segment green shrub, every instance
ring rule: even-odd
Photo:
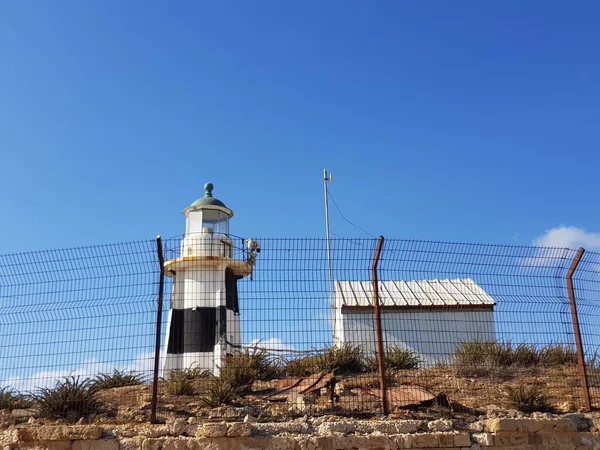
[[[93,380],[94,388],[98,390],[106,389],[129,386],[136,386],[144,383],[144,377],[139,373],[132,371],[127,372],[116,369],[110,374],[101,373]]]
[[[573,365],[577,364],[577,354],[575,350],[565,345],[553,344],[555,345],[549,345],[541,348],[539,352],[541,365],[545,367],[557,367],[567,365]]]
[[[287,362],[285,369],[286,373],[292,376],[307,376],[324,372],[334,372],[339,375],[360,373],[365,371],[367,367],[361,347],[348,344],[344,344],[339,347],[331,347],[315,355],[294,359]]]
[[[453,356],[453,364],[459,376],[472,377],[486,377],[498,375],[498,370],[504,368],[508,367],[514,362],[512,347],[510,343],[499,343],[492,341],[469,341],[461,344],[456,350]]]
[[[312,375],[320,372],[316,356],[313,355],[309,356],[292,359],[286,362],[285,371],[288,375],[292,376],[303,377]]]
[[[224,404],[230,403],[240,394],[240,390],[232,385],[229,381],[219,377],[218,377],[211,381],[205,393],[199,397],[201,402],[210,407],[218,407]]]
[[[384,360],[386,369],[395,370],[404,370],[417,369],[421,361],[419,355],[411,350],[402,348],[394,345],[386,350]],[[367,365],[369,371],[378,371],[378,363],[377,356],[368,359]]]
[[[546,393],[543,384],[537,382],[532,384],[519,383],[516,387],[508,387],[507,389],[510,401],[512,407],[520,411],[527,413],[538,411],[547,411],[551,409],[547,394]]]
[[[9,410],[27,408],[31,406],[31,400],[25,396],[10,388],[6,387],[0,389],[0,409],[5,409]]]
[[[395,346],[387,349],[384,359],[387,367],[396,370],[400,370],[417,369],[421,361],[418,354],[410,350]]]
[[[282,373],[281,367],[276,359],[274,358],[265,349],[252,348],[226,356],[223,367],[220,367],[219,378],[223,385],[228,384],[237,392],[242,393],[249,391],[254,381],[259,380],[270,380],[280,377]]]
[[[81,380],[80,377],[68,376],[62,380],[58,380],[53,388],[38,388],[33,397],[38,405],[40,416],[48,418],[75,420],[82,417],[85,417],[101,412],[101,404],[95,397],[96,392],[93,381],[88,378]]]
[[[511,373],[511,369],[516,369],[540,367],[558,367],[577,363],[577,353],[568,346],[552,344],[538,348],[528,344],[520,344],[515,346],[510,342],[501,343],[492,341],[469,341],[461,344],[456,350],[453,356],[453,364],[459,376],[477,377],[504,376]]]
[[[194,368],[178,369],[169,370],[167,378],[164,380],[166,387],[167,393],[171,395],[185,395],[190,396],[196,394],[196,388],[195,384],[197,380],[210,377],[213,375],[208,371],[192,367]]]
[[[538,365],[540,361],[540,355],[538,351],[535,346],[527,344],[520,344],[514,349],[510,343],[507,344],[509,351],[512,351],[512,359],[511,363],[523,367],[529,367]]]

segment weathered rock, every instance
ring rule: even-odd
[[[164,442],[164,438],[146,438],[142,443],[142,445],[141,450],[159,450],[161,449]]]
[[[256,422],[257,419],[253,416],[249,414],[246,414],[243,421],[245,422],[243,423],[251,423]]]
[[[145,438],[141,436],[137,436],[133,437],[119,438],[119,450],[138,450],[142,448],[142,445]]]
[[[148,438],[155,438],[167,436],[171,433],[171,428],[167,425],[152,425],[154,426],[144,427],[138,430],[139,435],[144,436]]]
[[[182,438],[166,438],[162,444],[162,450],[185,450],[188,448],[187,445],[190,441],[190,439]]]
[[[483,446],[487,446],[490,447],[494,445],[494,435],[490,433],[474,433],[472,436],[473,441],[478,444]]]
[[[151,395],[147,393],[138,393],[136,397],[136,400],[139,407],[147,407],[151,402]]]
[[[519,417],[519,411],[515,410],[516,409],[512,409],[507,412],[507,417],[510,418],[515,418]],[[522,413],[520,413],[521,415],[522,417]]]
[[[412,444],[413,448],[434,448],[439,447],[439,436],[436,434],[425,433],[427,434],[417,434],[413,436]]]
[[[196,437],[203,437],[210,438],[223,437],[227,435],[227,423],[224,422],[220,423],[206,423],[199,427],[196,433]]]
[[[0,446],[6,447],[19,442],[20,438],[20,434],[18,429],[13,428],[0,433]]]
[[[268,435],[291,434],[306,434],[310,432],[311,428],[308,424],[304,423],[296,422],[284,422],[280,423],[257,423],[252,425],[257,435],[258,434]]]
[[[346,386],[346,385],[343,381],[335,384],[334,389],[334,393],[339,396],[346,395],[349,391],[349,390]]]
[[[470,447],[471,445],[471,438],[469,434],[467,433],[459,433],[454,435],[454,441],[453,446],[456,447]]]
[[[73,442],[71,449],[74,450],[119,450],[119,445],[118,441],[114,440],[77,440]]]
[[[357,426],[356,422],[340,421],[336,422],[325,422],[318,426],[317,430],[318,434],[323,435],[330,435],[334,433],[340,433],[345,434],[352,433],[356,432]],[[371,429],[369,432],[373,431]]]
[[[247,437],[251,436],[252,432],[252,426],[248,423],[241,423],[236,422],[228,424],[226,434],[229,437]]]
[[[397,421],[387,421],[377,422],[372,425],[378,430],[385,434],[391,435],[392,434],[396,434],[415,433],[422,429],[424,425],[424,422],[419,420],[401,420]]]
[[[66,440],[62,441],[54,441],[38,444],[33,447],[34,450],[71,450],[72,446],[72,441]]]
[[[21,440],[26,441],[50,441],[73,440],[95,440],[101,437],[102,431],[100,427],[95,425],[84,425],[62,426],[63,425],[54,426],[46,425],[33,428],[21,429],[24,431],[21,437]]]
[[[583,414],[579,413],[569,413],[571,414],[566,414],[561,417],[572,421],[575,425],[578,431],[589,431],[593,425],[592,420],[588,418]]]
[[[291,404],[293,409],[299,412],[305,412],[309,411],[316,401],[315,397],[306,395],[301,395],[295,394],[289,396],[287,402]]]
[[[184,418],[176,418],[171,421],[167,424],[169,425],[171,434],[176,435],[180,435],[186,432],[187,422]]]
[[[0,415],[0,429],[5,429],[11,426],[12,425],[16,424],[16,418],[10,415]]]
[[[541,430],[545,431],[566,432],[576,431],[577,428],[574,422],[568,419],[561,418],[539,419],[524,418],[520,419],[513,419],[503,418],[501,419],[488,419],[486,422],[486,427],[489,432],[495,433],[503,431],[527,432],[534,433]]]
[[[494,444],[499,447],[508,446],[526,446],[529,442],[529,433],[525,432],[500,432],[493,435],[494,440]]]
[[[19,418],[26,418],[35,417],[38,415],[38,411],[34,409],[15,409],[11,411],[11,415],[14,417]]]
[[[448,419],[438,419],[428,423],[427,426],[430,431],[437,432],[444,432],[452,430],[453,426],[452,421]]]
[[[481,432],[484,430],[484,426],[482,422],[476,421],[478,422],[473,422],[468,424],[467,428],[469,431],[476,432]]]
[[[208,415],[209,419],[242,419],[245,415],[254,413],[254,411],[250,408],[245,407],[241,408],[230,406],[223,406],[211,409]]]

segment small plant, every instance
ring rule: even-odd
[[[545,367],[557,367],[567,365],[573,365],[577,364],[577,354],[575,350],[565,345],[554,344],[543,347],[540,351],[540,363]]]
[[[527,344],[519,344],[514,349],[509,342],[508,348],[512,353],[512,359],[511,363],[517,365],[521,367],[528,367],[537,366],[540,362],[540,355],[538,351],[535,346]],[[506,361],[509,362],[510,358]]]
[[[19,393],[8,387],[3,387],[5,388],[0,388],[0,409],[5,409],[9,410],[27,408],[31,406],[31,401],[25,396]]]
[[[400,370],[417,369],[421,361],[419,356],[413,351],[396,346],[394,346],[387,350],[384,359],[387,367],[396,370]]]
[[[256,380],[271,380],[280,377],[282,373],[282,369],[277,359],[273,358],[266,349],[260,349],[256,348],[249,349],[226,356],[224,364],[220,371],[220,377],[228,380],[235,387],[242,387],[251,385]]]
[[[33,397],[38,405],[40,416],[48,418],[74,420],[83,417],[85,418],[101,411],[101,403],[96,399],[94,385],[93,381],[87,378],[81,380],[80,377],[68,376],[62,380],[58,380],[53,388],[38,388]]]
[[[167,393],[171,395],[185,395],[190,396],[196,394],[196,390],[195,383],[198,379],[211,377],[213,375],[208,371],[202,370],[198,368],[191,368],[170,370],[165,381]]]
[[[227,357],[224,366],[220,368],[220,372],[218,378],[222,384],[227,384],[241,393],[249,392],[254,381],[259,380],[258,370],[247,363],[249,362],[244,358]]]
[[[288,362],[285,369],[288,374],[294,376],[307,376],[323,372],[335,372],[340,375],[360,373],[364,372],[367,368],[361,347],[349,344],[344,344],[339,347],[331,347],[315,355],[299,358]]]
[[[316,356],[312,355],[294,359],[288,360],[285,366],[285,371],[288,375],[292,376],[303,377],[312,375],[320,372],[318,361]]]
[[[386,350],[384,360],[386,369],[395,370],[404,370],[417,369],[421,361],[417,353],[416,353],[411,350],[405,349],[397,346],[393,346]],[[378,370],[378,360],[376,355],[375,357],[368,359],[367,366],[369,370],[374,371]]]
[[[514,360],[511,343],[499,343],[492,341],[469,341],[461,344],[454,353],[454,359],[453,363],[458,375],[468,377],[486,377],[499,375],[500,370],[511,365]]]
[[[129,386],[136,386],[144,383],[144,377],[139,373],[132,371],[127,372],[116,369],[110,374],[101,373],[93,380],[94,388],[98,390],[106,389]]]
[[[249,349],[226,356],[224,365],[220,369],[219,378],[223,383],[227,383],[234,389],[242,393],[249,391],[254,381],[259,380],[269,380],[277,378],[281,375],[282,369],[277,360],[270,355],[267,350],[257,348]]]
[[[201,395],[200,398],[201,402],[210,407],[218,407],[224,404],[230,403],[240,394],[240,390],[234,387],[229,381],[219,377],[218,377],[213,380],[209,384],[205,394]]]
[[[515,387],[508,387],[507,390],[510,401],[512,407],[520,411],[527,413],[538,411],[549,411],[551,408],[547,395],[542,384],[538,382],[531,384],[526,384],[521,382]]]

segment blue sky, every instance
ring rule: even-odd
[[[534,242],[600,248],[599,176],[600,62],[600,5],[596,2],[407,2],[351,1],[255,2],[59,1],[3,2],[0,6],[0,134],[2,188],[0,192],[0,253],[103,243],[177,235],[185,230],[181,210],[201,194],[203,182],[213,181],[216,195],[235,211],[232,233],[247,236],[320,236],[324,235],[322,169],[334,172],[333,196],[345,216],[372,234],[390,237],[525,244]],[[343,237],[361,234],[345,222],[335,232]],[[332,224],[338,224],[337,210],[332,209]]]

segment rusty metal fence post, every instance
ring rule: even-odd
[[[151,408],[151,423],[157,423],[158,384],[158,379],[160,360],[161,330],[163,305],[164,287],[164,261],[162,241],[159,234],[156,239],[158,261],[160,265],[160,270],[158,296],[157,312],[156,333],[154,363],[153,380]]]
[[[373,295],[373,301],[376,330],[377,357],[379,377],[380,393],[382,401],[382,411],[384,415],[389,415],[389,407],[387,395],[387,389],[385,375],[385,357],[382,332],[381,315],[379,302],[378,281],[378,265],[384,241],[384,236],[379,236],[377,247],[373,262],[372,269]]]
[[[573,327],[577,350],[578,364],[583,397],[585,404],[585,410],[590,411],[592,409],[585,362],[585,356],[583,348],[579,324],[576,301],[572,278],[583,256],[585,249],[583,248],[579,248],[576,254],[566,277],[567,282],[567,286],[570,304]]]

